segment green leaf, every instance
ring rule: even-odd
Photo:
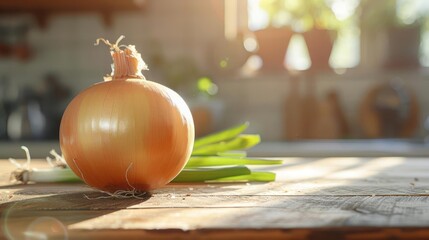
[[[246,122],[242,124],[222,131],[215,133],[196,139],[194,143],[194,149],[200,147],[204,145],[211,144],[224,141],[229,140],[235,137],[241,133],[245,130],[246,130],[250,123]]]
[[[233,150],[237,150],[246,149],[252,147],[256,145],[260,142],[260,136],[258,135],[240,135],[235,138],[234,139],[222,142],[205,145],[198,148],[194,148],[193,153],[192,151],[192,156],[199,155],[216,155],[219,153]]]
[[[281,164],[284,162],[281,160],[271,160],[261,159],[243,158],[231,157],[209,156],[200,156],[198,157],[194,156],[189,159],[189,160],[185,167],[185,168],[200,167],[216,166],[235,165],[276,165]]]
[[[223,152],[217,153],[217,156],[228,157],[243,158],[247,157],[247,155],[246,151],[226,151],[228,152]]]
[[[252,172],[251,174],[245,175],[234,176],[216,179],[208,182],[216,182],[220,183],[231,182],[270,182],[275,181],[276,175],[275,173],[269,172]]]
[[[251,170],[246,167],[240,166],[235,167],[219,168],[203,168],[187,169],[183,169],[178,176],[174,178],[172,182],[203,182],[211,180],[242,175],[247,175],[251,174]]]

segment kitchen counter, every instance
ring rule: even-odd
[[[341,158],[331,157],[327,158],[284,158],[284,164],[280,166],[261,167],[263,169],[277,172],[277,181],[269,183],[204,184],[172,184],[147,194],[141,198],[115,199],[82,184],[33,184],[23,185],[9,182],[9,174],[14,168],[8,161],[0,160],[0,186],[1,238],[18,239],[30,238],[47,239],[51,237],[58,239],[76,238],[93,239],[128,239],[132,238],[181,239],[330,239],[418,239],[429,238],[429,158],[392,157],[366,158],[347,157]],[[33,161],[32,167],[46,167],[45,161]]]
[[[401,156],[402,157],[429,157],[429,143],[421,140],[380,139],[376,139],[372,140],[313,140],[303,141],[281,142],[263,142],[248,151],[249,155],[257,157],[269,156],[272,157],[282,157],[286,156],[291,157],[371,157]]]

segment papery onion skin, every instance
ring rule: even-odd
[[[115,80],[99,83],[85,90],[75,97],[68,106],[62,118],[60,129],[60,144],[63,155],[71,169],[89,185],[104,191],[114,192],[118,190],[138,190],[145,191],[161,187],[173,180],[184,167],[191,154],[194,140],[194,125],[191,113],[183,99],[176,93],[170,89],[154,82],[140,79],[125,79],[123,80]]]

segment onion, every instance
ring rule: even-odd
[[[60,147],[66,161],[75,174],[89,185],[98,189],[109,192],[122,191],[145,191],[161,187],[173,180],[183,168],[188,160],[192,151],[194,140],[194,125],[191,113],[184,100],[172,90],[162,85],[145,79],[140,71],[148,69],[133,45],[126,46],[118,45],[123,36],[121,36],[116,43],[112,44],[104,39],[98,39],[96,44],[101,40],[111,47],[111,54],[114,62],[112,75],[103,82],[98,83],[78,94],[69,104],[63,115],[60,128]]]

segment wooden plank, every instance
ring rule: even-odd
[[[376,197],[354,196],[220,196],[216,197],[204,196],[178,198],[150,197],[146,199],[95,199],[89,200],[77,194],[67,194],[36,198],[22,201],[16,201],[2,204],[0,208],[5,217],[15,219],[30,216],[38,216],[42,215],[63,218],[64,212],[66,219],[74,216],[80,220],[72,227],[88,229],[93,228],[149,229],[164,228],[185,230],[203,228],[281,228],[337,226],[429,226],[429,196],[382,196]],[[89,217],[89,221],[80,221],[98,211],[103,218]]]
[[[193,239],[216,240],[232,239],[239,240],[258,240],[262,239],[279,240],[311,240],[328,239],[367,240],[382,239],[389,240],[394,239],[399,240],[428,239],[429,233],[429,229],[425,228],[382,228],[360,227],[342,228],[314,228],[284,229],[280,230],[276,229],[241,230],[225,229],[216,229],[212,230],[202,229],[188,231],[164,230],[149,231],[145,230],[113,231],[102,231],[98,230],[84,231],[74,231],[69,235],[79,239],[100,239],[101,234],[103,240],[114,239],[175,239],[184,240]]]
[[[400,179],[386,182],[372,181],[365,181],[347,182],[335,180],[324,180],[304,182],[294,182],[290,183],[280,182],[275,182],[263,184],[252,183],[250,184],[196,184],[192,185],[182,184],[170,185],[161,189],[156,190],[149,194],[156,198],[165,198],[174,197],[178,199],[190,196],[212,197],[223,196],[309,196],[385,196],[391,195],[400,196],[425,196],[429,195],[429,181],[424,179],[417,181],[410,179]],[[0,203],[23,200],[40,197],[56,195],[60,198],[62,194],[69,196],[75,194],[81,198],[86,194],[94,193],[97,191],[82,184],[29,184],[27,185],[13,185],[5,187],[0,187]],[[106,194],[99,194],[98,197],[107,196]]]
[[[129,209],[120,210],[101,217],[82,221],[69,226],[70,229],[144,229],[152,230],[159,229],[178,229],[183,230],[208,229],[280,229],[355,226],[388,227],[428,227],[429,223],[427,203],[418,202],[421,206],[414,208],[401,199],[386,200],[386,199],[372,201],[366,200],[366,204],[359,204],[359,199],[336,199],[331,198],[324,201],[320,199],[300,199],[293,201],[287,199],[282,203],[286,206],[277,206],[275,201],[271,207],[259,207],[253,206],[249,207],[195,208],[165,208]],[[336,206],[331,203],[338,201],[342,202]],[[341,204],[345,208],[337,208]],[[416,199],[407,199],[412,201]]]
[[[285,164],[280,166],[257,168],[261,170],[267,170],[276,172],[278,181],[264,184],[247,184],[243,183],[237,184],[195,184],[191,185],[181,184],[173,184],[161,189],[154,191],[154,194],[175,194],[179,196],[188,194],[211,195],[364,195],[369,196],[374,195],[424,195],[429,194],[429,160],[422,158],[409,159],[399,158],[379,158],[375,159],[359,158],[334,158],[312,159],[285,158]],[[29,196],[86,191],[91,189],[77,185],[56,185],[39,184],[25,186],[19,185],[0,188],[0,198],[6,200],[7,196],[12,194],[17,198],[27,199]],[[8,161],[0,161],[0,184],[10,184],[9,177],[13,167]],[[31,166],[40,167],[46,167],[46,162],[34,161]]]
[[[184,240],[193,239],[216,240],[222,239],[249,240],[255,240],[266,239],[275,240],[279,239],[294,240],[311,240],[328,239],[367,240],[382,239],[389,240],[393,239],[398,240],[411,240],[415,239],[424,240],[428,238],[429,234],[429,229],[416,227],[410,228],[384,228],[362,227],[335,227],[333,228],[310,228],[288,229],[242,229],[238,230],[232,229],[202,229],[185,231],[173,229],[165,230],[141,230],[143,229],[122,231],[114,230],[72,230],[67,232],[67,234],[59,233],[48,235],[49,239],[88,239],[92,240],[97,239],[109,240],[126,239],[173,239]],[[23,237],[23,234],[18,235]]]
[[[1,225],[17,236],[21,236],[23,230],[32,228],[43,229],[43,225],[56,226],[68,233],[97,230],[104,231],[146,230],[150,231],[159,230],[190,231],[201,229],[212,230],[220,229],[229,230],[286,229],[340,227],[429,227],[429,196],[418,197],[390,196],[371,197],[357,196],[252,196],[247,197],[237,196],[220,196],[216,198],[197,196],[184,199],[172,198],[148,198],[147,200],[131,199],[124,200],[110,199],[85,200],[74,193],[74,196],[53,196],[16,202],[2,205],[2,218]],[[85,203],[87,207],[81,208]]]

